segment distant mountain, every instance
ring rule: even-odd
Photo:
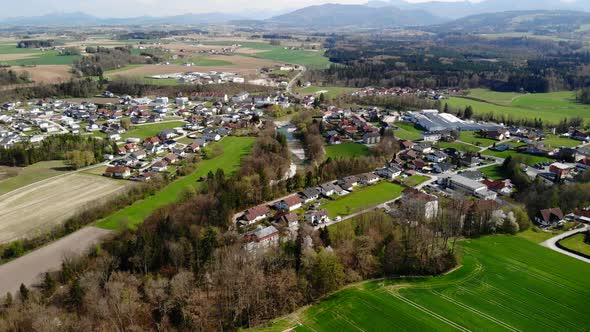
[[[491,33],[525,32],[529,32],[541,35],[547,34],[566,33],[572,33],[578,31],[582,26],[590,24],[590,12],[568,11],[555,11],[516,11],[482,14],[464,17],[454,21],[426,28],[428,30],[435,32]]]
[[[349,27],[374,28],[416,26],[434,24],[444,22],[444,20],[423,10],[402,10],[392,6],[387,6],[377,7],[365,5],[354,5],[326,4],[306,7],[293,12],[271,18],[269,21],[283,26],[292,27],[327,28],[340,28]]]
[[[475,3],[469,1],[455,2],[436,1],[417,3],[411,3],[404,0],[370,0],[367,5],[370,6],[390,6],[406,10],[424,10],[431,14],[445,18],[454,19],[477,14],[511,11],[548,10],[559,10],[590,11],[590,1],[586,0],[560,1],[562,0],[485,0],[481,2]]]

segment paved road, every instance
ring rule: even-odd
[[[590,225],[586,225],[585,227],[580,228],[569,231],[556,236],[549,239],[540,244],[555,251],[569,256],[585,262],[590,264],[590,259],[585,258],[564,250],[560,248],[558,248],[556,244],[563,239],[578,233],[584,232],[590,230]]]
[[[307,68],[303,66],[300,65],[301,70],[289,83],[286,90],[288,94],[292,95],[293,96],[296,94],[294,93],[293,92],[293,86],[297,81],[299,78],[303,76],[303,75],[307,70]]]
[[[22,282],[28,287],[37,284],[41,279],[45,272],[58,270],[61,266],[64,257],[70,257],[82,254],[112,232],[110,231],[93,227],[85,227],[69,235],[35,251],[0,266],[0,297],[9,292],[16,294]]]

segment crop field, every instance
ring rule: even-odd
[[[57,83],[69,81],[73,76],[71,70],[71,66],[67,65],[38,65],[33,67],[28,67],[12,66],[11,69],[17,72],[27,72],[34,83]]]
[[[499,235],[461,241],[458,249],[462,253],[461,266],[449,274],[437,277],[411,278],[372,281],[350,286],[305,309],[278,320],[262,331],[282,331],[292,327],[296,331],[533,331],[563,331],[586,330],[590,320],[590,290],[586,286],[586,279],[590,272],[590,265],[518,237]]]
[[[214,172],[218,169],[223,169],[226,174],[234,172],[240,165],[242,157],[248,154],[254,142],[254,138],[230,137],[226,137],[221,142],[217,143],[222,145],[224,152],[221,156],[208,160],[204,160],[197,165],[197,170],[193,173],[177,180],[171,183],[165,187],[156,194],[125,208],[102,220],[97,223],[98,227],[112,230],[126,228],[124,227],[134,228],[142,222],[154,211],[158,208],[177,201],[182,190],[190,186],[196,186],[200,177],[206,175],[210,171]]]
[[[338,159],[341,158],[353,158],[365,156],[369,155],[369,151],[368,147],[362,144],[354,143],[344,143],[337,145],[329,145],[325,147],[326,153],[326,158]]]
[[[39,235],[62,223],[82,209],[115,195],[124,190],[132,182],[124,181],[118,181],[98,176],[75,173],[39,182],[27,187],[15,190],[0,198],[0,244],[17,239]]]
[[[500,165],[492,165],[482,168],[480,168],[479,171],[484,174],[485,177],[491,180],[502,180],[507,178],[505,174],[505,173]]]
[[[328,211],[330,218],[333,218],[337,216],[344,216],[352,214],[382,203],[389,201],[401,196],[401,192],[405,189],[401,186],[388,182],[382,182],[359,190],[345,196],[334,201],[331,201],[322,207]]]
[[[484,147],[493,145],[493,144],[498,142],[498,141],[490,139],[484,138],[479,137],[476,132],[470,131],[462,131],[460,134],[459,139],[460,141],[474,145],[480,146]]]
[[[167,122],[150,124],[134,126],[128,131],[121,135],[122,138],[134,137],[143,139],[154,136],[166,129],[170,129],[178,127],[183,127],[186,122],[180,121],[175,121],[171,122]]]
[[[46,51],[37,54],[33,57],[27,57],[19,59],[15,59],[1,62],[9,65],[22,66],[49,65],[70,65],[76,60],[80,58],[80,56],[61,55],[56,51]]]
[[[525,164],[530,165],[534,165],[538,163],[547,162],[552,162],[555,160],[550,158],[542,156],[538,156],[521,153],[513,150],[501,151],[485,150],[482,154],[506,159],[509,156],[521,156]]]
[[[590,256],[590,244],[584,242],[586,234],[580,233],[560,241],[559,244],[568,249]]]
[[[0,195],[33,183],[39,181],[58,175],[64,174],[70,171],[63,161],[44,161],[25,167],[14,167],[0,166]]]
[[[575,92],[568,91],[534,94],[524,94],[495,92],[482,89],[475,89],[470,92],[468,97],[478,99],[474,100],[466,98],[456,97],[452,97],[447,101],[449,106],[462,109],[471,105],[476,114],[485,114],[492,113],[498,115],[503,115],[514,119],[525,118],[531,119],[540,118],[546,122],[553,123],[557,123],[564,118],[579,117],[586,119],[590,119],[590,106],[575,102]]]
[[[399,129],[395,130],[394,133],[395,137],[404,140],[417,140],[421,139],[423,131],[417,128],[412,124],[408,123],[403,123],[399,122],[401,123],[395,123],[395,124]]]
[[[331,99],[339,96],[343,94],[351,93],[357,90],[356,88],[343,87],[329,86],[310,86],[310,87],[298,89],[297,92],[301,94],[317,94],[324,93],[325,97]]]

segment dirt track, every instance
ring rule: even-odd
[[[0,243],[4,243],[21,238],[33,237],[49,230],[73,216],[82,208],[124,190],[127,181],[116,181],[99,176],[80,174],[71,174],[40,182],[37,184],[18,189],[5,195],[0,198]]]
[[[110,231],[105,230],[93,227],[86,227],[57,241],[17,259],[0,266],[0,294],[4,295],[8,292],[15,294],[22,283],[28,286],[34,285],[38,283],[45,272],[59,269],[64,257],[71,257],[74,255],[81,255],[89,248],[111,233]]]

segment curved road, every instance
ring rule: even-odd
[[[564,250],[560,248],[558,248],[556,244],[563,239],[578,233],[584,232],[590,230],[590,225],[586,225],[585,227],[579,228],[565,232],[561,234],[551,238],[540,244],[545,247],[546,247],[555,251],[574,258],[585,262],[590,264],[590,259],[585,258]]]

